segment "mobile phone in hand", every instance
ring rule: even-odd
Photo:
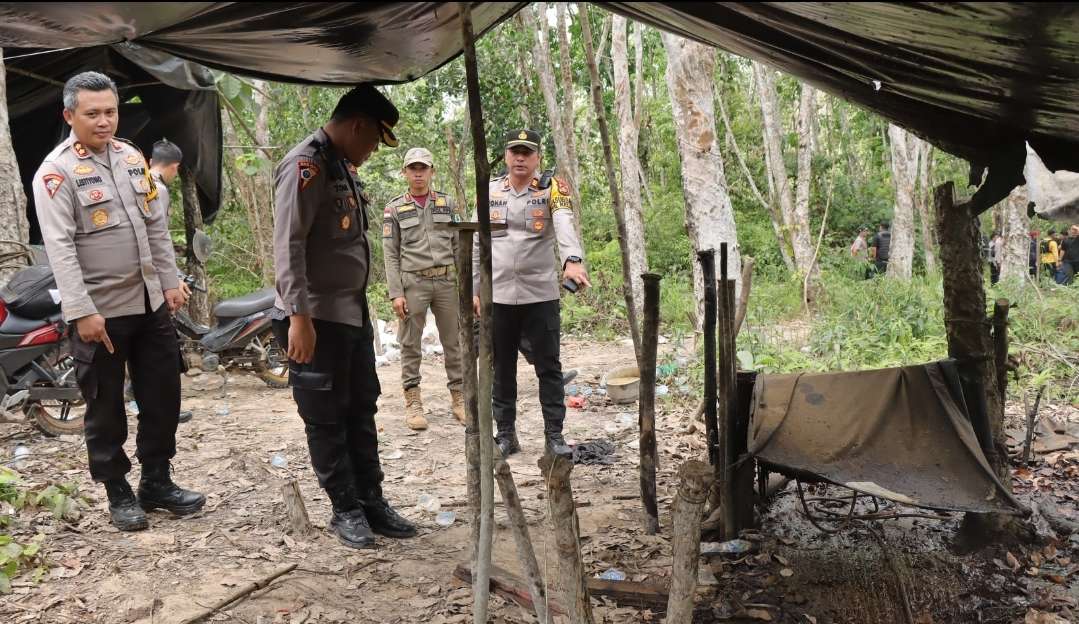
[[[562,287],[568,291],[572,293],[576,293],[579,289],[579,285],[573,280],[567,277],[562,283]]]

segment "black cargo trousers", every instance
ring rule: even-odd
[[[383,476],[380,466],[376,423],[377,401],[381,391],[376,371],[372,326],[365,314],[362,327],[316,319],[312,320],[316,335],[314,355],[311,363],[301,364],[289,359],[289,381],[299,414],[304,423],[312,465],[321,487],[332,494],[354,488],[362,499],[376,498],[382,495],[381,484]],[[289,322],[287,317],[282,320],[273,320],[273,327],[278,343],[287,351]]]
[[[124,402],[125,365],[130,372],[135,399],[139,407],[136,447],[136,456],[144,467],[167,464],[175,455],[180,393],[180,373],[177,336],[166,304],[162,304],[155,312],[106,318],[106,329],[115,351],[110,354],[104,344],[82,342],[74,323],[70,326],[72,356],[75,361],[77,381],[86,405],[84,429],[91,476],[97,483],[124,477],[131,470],[131,463],[123,448],[129,432]]]
[[[518,351],[523,339],[530,343],[532,364],[539,382],[539,395],[544,421],[544,433],[561,433],[565,416],[565,399],[560,358],[560,301],[553,300],[529,304],[509,305],[494,303],[492,307],[494,376],[493,391],[493,415],[499,432],[514,432],[516,417]]]

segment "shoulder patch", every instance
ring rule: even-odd
[[[75,141],[71,146],[73,151],[79,159],[85,159],[90,158],[90,152],[80,141]]]
[[[320,173],[319,167],[315,162],[307,160],[301,160],[297,161],[298,173],[300,179],[299,186],[300,191],[305,190]]]
[[[556,177],[554,179],[559,192],[564,195],[568,196],[571,194],[567,183],[560,178]]]
[[[56,193],[65,179],[63,175],[55,173],[43,175],[42,180],[43,184],[50,198],[54,197]]]
[[[118,152],[123,152],[123,145],[119,140],[114,138],[111,143],[113,151]]]

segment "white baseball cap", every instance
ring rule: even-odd
[[[420,147],[416,147],[408,150],[405,155],[403,162],[402,168],[405,168],[414,163],[423,163],[430,167],[434,167],[433,156],[430,151],[425,148]]]

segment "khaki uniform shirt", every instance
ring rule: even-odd
[[[514,190],[507,175],[490,181],[490,219],[492,224],[506,223],[507,230],[492,232],[493,303],[519,305],[560,299],[560,268],[569,256],[583,257],[583,252],[574,228],[572,202],[569,189],[564,181],[555,177],[547,189],[538,189],[538,179],[534,177],[531,184],[520,193]],[[474,237],[473,270],[474,293],[479,293],[480,257],[478,234]],[[560,263],[555,265],[553,250],[556,246]]]
[[[437,267],[454,266],[456,246],[456,231],[438,225],[458,220],[459,216],[453,200],[446,195],[437,191],[432,191],[419,201],[407,193],[394,198],[386,205],[383,215],[383,247],[389,298],[405,297],[405,293],[402,285],[401,272],[414,272]]]
[[[178,288],[177,270],[168,233],[167,206],[160,201],[143,155],[137,148],[125,141],[114,139],[102,154],[97,154],[82,145],[72,134],[48,155],[34,176],[33,185],[35,207],[45,246],[60,294],[63,317],[68,322],[97,313],[107,318],[146,313],[147,294],[152,311],[164,304],[163,290]]]
[[[294,147],[274,169],[275,193],[274,251],[277,297],[275,305],[287,315],[304,314],[318,319],[361,327],[366,316],[366,289],[369,272],[370,251],[366,233],[368,225],[367,198],[347,167],[346,161],[333,145],[323,130],[319,129]]]

